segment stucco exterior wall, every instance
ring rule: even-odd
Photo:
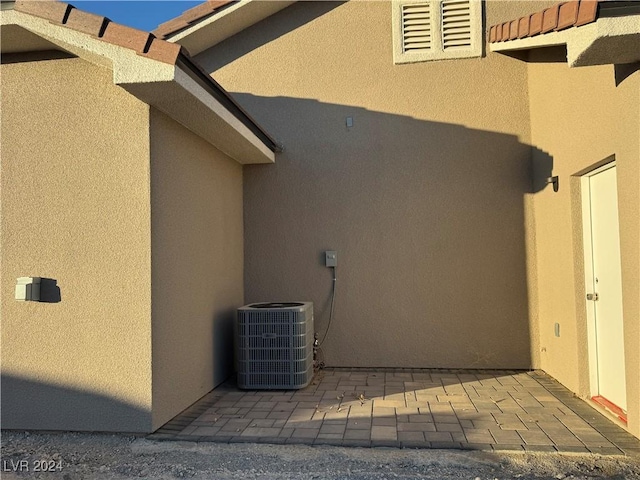
[[[151,381],[150,266],[149,149],[148,106],[112,84],[112,71],[98,68],[78,59],[2,64],[1,220],[2,428],[88,430],[135,432],[149,431],[151,424]],[[46,302],[19,302],[13,299],[17,276],[39,276],[55,280],[60,291],[50,284]]]
[[[336,316],[322,350],[327,365],[362,367],[409,367],[526,368],[532,365],[527,276],[527,249],[525,231],[525,195],[531,191],[527,65],[504,56],[400,65],[393,65],[390,2],[300,2],[202,53],[197,59],[285,147],[274,165],[244,167],[245,247],[245,302],[303,300],[315,303],[316,329],[322,334],[327,327],[332,275],[322,261],[324,249],[338,250]],[[489,2],[485,23],[490,24],[522,15],[537,4]],[[353,118],[353,128],[346,127],[347,117]]]
[[[243,254],[242,167],[237,163],[159,111],[151,109],[151,252],[152,264],[151,277],[153,332],[153,428],[157,428],[204,395],[230,375],[233,368],[233,324],[236,309],[243,304]]]
[[[552,158],[553,174],[559,176],[561,189],[556,193],[549,187],[533,195],[537,260],[538,317],[540,336],[540,367],[574,391],[586,396],[589,392],[587,337],[580,184],[575,174],[614,154],[617,165],[618,200],[620,230],[627,393],[630,430],[636,435],[640,435],[640,308],[639,256],[640,208],[640,72],[636,72],[616,86],[614,67],[610,65],[569,69],[566,64],[538,62],[544,60],[543,53],[534,54],[536,62],[528,64],[532,144]],[[561,337],[554,335],[554,322],[560,323]]]

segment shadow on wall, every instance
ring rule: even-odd
[[[3,373],[1,379],[1,423],[3,429],[65,430],[76,431],[149,432],[151,427],[151,412],[107,396],[67,387],[63,387]]]
[[[553,159],[548,153],[532,146],[531,151],[531,162],[532,184],[532,193],[540,192],[548,186],[552,188],[549,184],[549,179],[553,177],[553,168],[554,164]]]
[[[212,72],[232,62],[238,58],[298,28],[327,13],[345,3],[344,1],[307,1],[302,5],[295,4],[286,8],[282,14],[269,18],[269,22],[259,22],[246,30],[247,42],[243,42],[242,49],[221,49],[214,55],[202,55],[196,58],[206,71]]]
[[[233,95],[286,148],[274,165],[253,165],[244,167],[245,247],[245,302],[296,300],[310,300],[323,309],[316,311],[316,329],[323,333],[328,321],[329,276],[317,259],[320,252],[329,246],[339,254],[336,318],[326,346],[327,365],[357,367],[424,367],[525,368],[531,367],[526,261],[524,195],[550,187],[545,181],[552,174],[553,158],[510,135],[306,99]]]
[[[213,333],[212,346],[214,355],[213,362],[214,360],[213,371],[224,372],[228,372],[231,376],[235,370],[235,344],[234,327],[236,316],[236,309],[229,309],[218,313],[214,318],[212,325],[212,335]]]
[[[57,303],[61,302],[61,291],[57,284],[57,280],[49,278],[41,278],[40,287],[40,302],[47,303]]]
[[[619,86],[622,82],[628,78],[634,73],[640,70],[640,62],[629,64],[618,64],[614,65],[615,78],[616,86]]]

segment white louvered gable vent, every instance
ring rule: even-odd
[[[448,59],[482,57],[482,36],[483,0],[392,0],[393,39],[393,52],[394,62],[398,64]]]
[[[451,49],[469,49],[472,44],[472,30],[470,4],[470,0],[443,0],[442,5],[442,44],[444,50]]]
[[[431,49],[431,33],[432,29],[431,8],[430,3],[416,3],[414,4],[402,5],[402,43],[404,52],[413,51],[422,51]]]

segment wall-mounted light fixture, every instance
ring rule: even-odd
[[[15,299],[19,301],[40,301],[40,289],[41,277],[18,277],[15,289]]]
[[[559,177],[557,176],[551,176],[553,177],[548,177],[546,181],[547,184],[552,184],[554,192],[558,192],[559,188]]]

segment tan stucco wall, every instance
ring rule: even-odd
[[[235,310],[243,303],[243,252],[242,167],[207,143],[159,111],[151,109],[151,157],[152,255],[153,379],[153,427],[157,428],[194,402],[228,377],[233,368],[233,325]]]
[[[580,182],[571,176],[614,154],[617,162],[618,196],[623,286],[623,307],[629,428],[636,435],[640,435],[640,283],[639,279],[640,217],[640,72],[636,72],[616,86],[614,66],[583,67],[572,69],[561,63],[529,63],[529,86],[531,121],[531,144],[553,157],[553,174],[560,177],[560,190],[556,193],[549,187],[533,196],[537,261],[538,318],[540,335],[540,366],[572,390],[583,395],[589,395],[588,360],[581,215]],[[554,322],[560,323],[561,333],[559,338],[554,336]]]
[[[321,262],[324,249],[338,250],[336,316],[323,350],[327,365],[422,367],[529,367],[531,363],[525,241],[525,195],[530,189],[529,110],[527,100],[527,69],[524,63],[497,54],[483,58],[402,65],[392,64],[391,7],[388,2],[300,2],[198,56],[198,60],[285,147],[274,165],[244,167],[245,246],[245,301],[309,300],[315,303],[316,329],[322,333],[327,325],[332,273]],[[492,3],[487,14],[486,25],[522,15],[537,4]],[[354,127],[345,127],[346,117],[353,117]]]
[[[112,84],[112,71],[93,66],[78,59],[2,64],[1,214],[2,400],[2,428],[132,431],[148,431],[151,424],[151,385],[150,264],[149,151],[148,106]],[[40,276],[57,280],[61,299],[58,303],[18,302],[13,299],[17,276]]]

